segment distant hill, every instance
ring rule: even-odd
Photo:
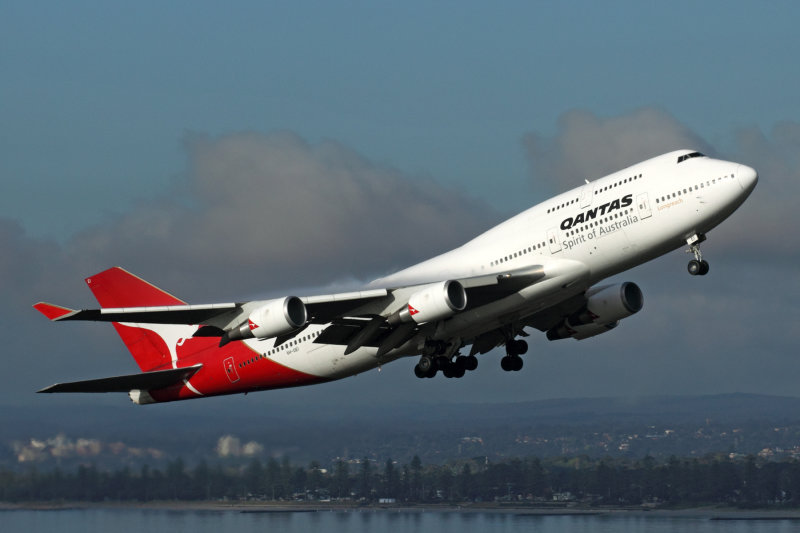
[[[163,449],[165,460],[179,456],[188,460],[214,458],[220,437],[231,435],[242,442],[255,442],[258,457],[290,455],[296,461],[329,461],[337,457],[409,460],[415,454],[432,463],[474,456],[498,457],[533,455],[547,456],[576,454],[641,456],[694,455],[716,451],[728,453],[755,453],[770,447],[786,451],[800,448],[800,398],[749,394],[622,398],[561,399],[505,404],[368,404],[359,407],[330,405],[265,407],[261,403],[250,409],[241,409],[242,403],[217,404],[215,399],[161,406],[93,406],[76,408],[54,403],[46,407],[9,407],[0,409],[0,445],[6,449],[0,461],[13,463],[19,457],[18,448],[32,439],[51,439],[59,434],[71,439],[95,439],[102,443],[123,443],[129,447]]]
[[[436,404],[375,404],[367,402],[357,408],[332,405],[304,405],[266,409],[243,410],[239,406],[229,412],[218,408],[203,410],[217,400],[196,400],[190,409],[177,411],[171,406],[61,406],[57,402],[47,407],[0,407],[0,425],[3,429],[3,437],[41,436],[55,432],[84,433],[149,439],[179,432],[186,435],[209,432],[261,433],[269,428],[302,429],[312,424],[318,428],[347,426],[439,428],[478,428],[512,424],[516,426],[631,424],[648,422],[653,424],[704,423],[707,419],[721,423],[741,423],[755,420],[782,423],[800,421],[800,398],[738,393],[706,396],[660,396],[629,398],[598,398],[556,399],[515,403],[480,404],[462,403]]]

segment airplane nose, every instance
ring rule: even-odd
[[[745,165],[739,165],[736,172],[736,176],[743,190],[752,191],[758,180],[758,175],[755,169]]]

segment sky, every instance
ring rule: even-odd
[[[704,278],[689,278],[681,249],[614,278],[640,284],[646,307],[611,333],[588,340],[550,342],[534,331],[522,373],[502,373],[499,350],[482,358],[479,369],[460,380],[416,380],[411,358],[333,384],[146,408],[171,410],[263,408],[337,402],[356,410],[359,403],[515,402],[550,398],[748,392],[796,396],[800,379],[798,194],[800,187],[800,70],[797,66],[799,4],[792,2],[328,2],[0,2],[0,316],[4,329],[1,405],[106,404],[133,409],[125,395],[37,396],[34,391],[52,383],[131,373],[137,369],[110,326],[101,324],[50,324],[30,307],[40,299],[83,309],[95,305],[82,279],[117,264],[194,304],[333,291],[368,281],[461,244],[495,224],[555,194],[647,158],[679,148],[692,148],[757,168],[761,181],[750,199],[702,245],[712,271]]]

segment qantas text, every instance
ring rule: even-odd
[[[615,210],[632,205],[632,195],[628,194],[619,199],[614,200],[579,214],[575,217],[570,217],[563,220],[560,226],[561,230],[568,230],[574,225],[583,223],[595,219],[598,215],[602,216]]]

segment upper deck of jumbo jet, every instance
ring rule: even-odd
[[[581,197],[586,186],[593,195],[600,194],[607,183],[613,187],[614,182],[624,187],[630,182],[637,181],[645,178],[650,171],[674,165],[678,158],[693,153],[700,153],[693,150],[684,149],[657,156],[635,164],[602,177],[592,180],[586,176],[587,182],[551,198],[528,209],[494,227],[466,243],[467,247],[483,245],[496,239],[499,234],[512,234],[516,231],[526,231],[533,225],[540,223],[546,225],[546,220],[550,215],[573,207],[578,210],[582,204]]]
[[[476,269],[476,264],[463,260],[477,256],[486,257],[491,255],[490,249],[494,247],[507,248],[509,239],[530,239],[532,230],[544,232],[553,227],[558,227],[562,217],[596,204],[601,199],[606,202],[609,195],[621,196],[646,192],[657,192],[661,186],[671,186],[672,180],[687,175],[686,170],[691,169],[691,176],[695,177],[699,167],[730,166],[729,172],[736,174],[742,186],[748,193],[754,187],[757,176],[755,170],[744,165],[712,158],[692,149],[681,149],[657,156],[580,185],[536,205],[512,217],[472,239],[459,247],[385,277],[373,281],[370,285],[385,286],[400,282],[427,282],[433,273],[457,276],[469,275],[466,270]]]

